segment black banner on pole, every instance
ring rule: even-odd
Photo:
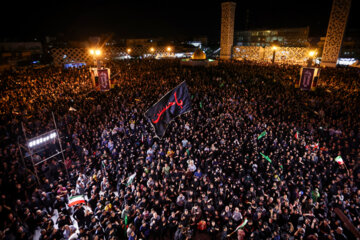
[[[155,130],[156,136],[161,138],[164,136],[166,129],[168,125],[172,120],[178,116],[191,110],[191,100],[189,92],[185,81],[179,85],[165,95],[160,100],[147,110],[145,116],[149,119]]]

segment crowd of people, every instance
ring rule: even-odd
[[[128,60],[108,63],[115,78],[116,87],[106,92],[92,91],[90,76],[86,68],[65,70],[53,67],[38,70],[30,69],[1,73],[1,110],[0,185],[1,189],[0,216],[0,236],[4,239],[127,239],[131,240],[150,239],[326,239],[356,239],[353,234],[335,212],[339,208],[355,228],[360,229],[360,173],[359,72],[352,69],[322,69],[319,88],[311,93],[293,88],[299,77],[300,66],[282,65],[265,65],[248,62],[220,62],[217,67],[182,67],[177,60]],[[144,112],[171,89],[184,80],[189,87],[192,103],[192,110],[171,122],[163,139],[156,138],[150,123],[144,116]],[[24,131],[28,138],[55,129],[51,114],[55,116],[64,157],[60,154],[48,160],[48,150],[34,151],[35,167],[21,144],[25,145]],[[68,207],[69,197],[82,195],[86,203]],[[58,149],[60,145],[55,138],[46,148]],[[345,164],[339,165],[334,159],[340,155]]]

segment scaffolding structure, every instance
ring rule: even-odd
[[[69,175],[65,162],[64,150],[63,150],[61,141],[54,114],[52,113],[53,122],[55,127],[56,128],[52,130],[44,133],[35,137],[28,139],[25,128],[23,122],[21,123],[23,134],[24,134],[25,144],[21,144],[18,140],[18,149],[19,147],[21,157],[24,167],[28,169],[25,160],[25,158],[21,150],[23,149],[26,153],[27,152],[31,160],[31,162],[37,182],[40,186],[40,180],[38,174],[38,172],[36,166],[40,165],[40,164],[49,160],[61,154],[63,163],[65,168],[68,180],[69,180]],[[48,144],[51,140],[57,140],[59,144],[60,150],[60,152],[58,152],[48,157],[47,158],[35,163],[34,157],[36,146],[44,145]]]

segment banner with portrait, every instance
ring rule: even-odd
[[[321,69],[309,67],[302,67],[300,71],[300,77],[299,81],[295,85],[296,88],[301,88],[299,89],[304,90],[308,91],[311,90],[315,90],[318,83],[319,74]]]
[[[105,91],[110,90],[110,86],[109,73],[108,69],[98,69],[98,73],[99,89],[101,91]]]

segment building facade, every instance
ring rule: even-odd
[[[339,60],[342,61],[346,60],[353,61],[353,62],[360,59],[360,31],[356,29],[349,29],[346,33],[343,39],[339,55],[338,54],[337,65],[339,62]],[[318,56],[322,56],[322,52],[324,48],[326,37],[321,37],[319,41],[318,41],[316,45],[321,51]]]
[[[261,30],[257,30],[239,31],[235,32],[235,46],[260,46],[262,47],[271,46],[273,43],[282,47],[308,47],[309,27],[304,27],[302,28],[296,28],[278,29],[268,30],[270,29]]]
[[[4,65],[15,66],[21,64],[27,64],[31,62],[40,58],[40,57],[43,53],[43,47],[41,42],[0,42],[0,65]]]

